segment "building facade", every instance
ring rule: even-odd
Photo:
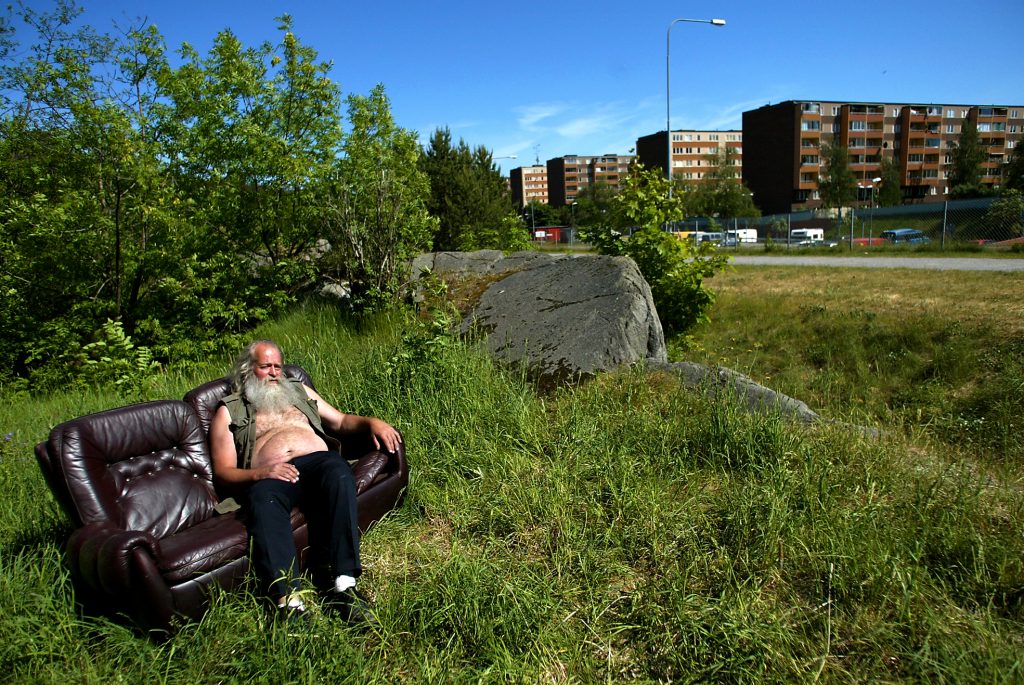
[[[603,183],[616,190],[620,188],[628,174],[629,166],[636,157],[632,155],[610,155],[588,156],[569,155],[548,160],[546,164],[549,190],[549,204],[555,208],[572,204],[582,190],[598,183]]]
[[[532,202],[544,204],[549,204],[548,175],[547,166],[536,165],[516,168],[511,170],[509,178],[511,195],[515,203],[521,208]]]
[[[672,132],[672,179],[688,182],[699,182],[710,172],[716,168],[717,159],[723,148],[728,148],[729,158],[735,169],[737,178],[742,179],[743,141],[743,133],[737,130],[713,131],[680,130]],[[648,168],[659,168],[664,172],[668,155],[668,149],[665,130],[637,139],[637,160]]]
[[[981,144],[989,153],[982,167],[982,183],[997,187],[1005,160],[1024,135],[1024,106],[1007,106],[808,101],[788,101],[743,112],[743,132],[746,155],[744,179],[762,213],[781,213],[821,207],[818,178],[823,173],[821,147],[827,144],[838,144],[848,149],[850,167],[859,181],[862,202],[868,203],[874,190],[874,179],[880,176],[882,158],[892,158],[898,163],[904,202],[943,202],[950,190],[948,181],[953,152],[965,119],[977,124]]]

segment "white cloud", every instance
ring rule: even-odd
[[[529,105],[516,108],[518,115],[517,121],[520,127],[526,130],[535,130],[540,122],[556,116],[568,109],[568,105],[553,103],[545,104]]]

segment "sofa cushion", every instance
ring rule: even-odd
[[[159,540],[156,562],[162,576],[169,582],[176,583],[209,572],[230,561],[248,553],[248,538],[245,525],[237,515],[230,514],[222,516],[215,516],[184,531]]]

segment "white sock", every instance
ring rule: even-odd
[[[356,581],[354,577],[349,575],[338,575],[335,580],[334,588],[335,592],[343,592],[356,586]]]

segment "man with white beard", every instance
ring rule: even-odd
[[[215,478],[230,486],[241,486],[248,511],[253,565],[261,582],[282,612],[289,616],[301,615],[306,607],[299,593],[298,567],[290,520],[291,509],[296,506],[326,530],[326,557],[335,581],[325,594],[324,607],[337,612],[351,623],[373,621],[367,602],[354,586],[361,572],[355,484],[348,462],[339,455],[337,442],[325,433],[325,427],[342,434],[370,431],[376,447],[393,453],[402,439],[393,427],[379,419],[342,413],[323,400],[312,388],[283,375],[283,354],[274,341],[262,340],[251,343],[240,355],[231,375],[233,393],[223,399],[211,423],[210,436]]]

